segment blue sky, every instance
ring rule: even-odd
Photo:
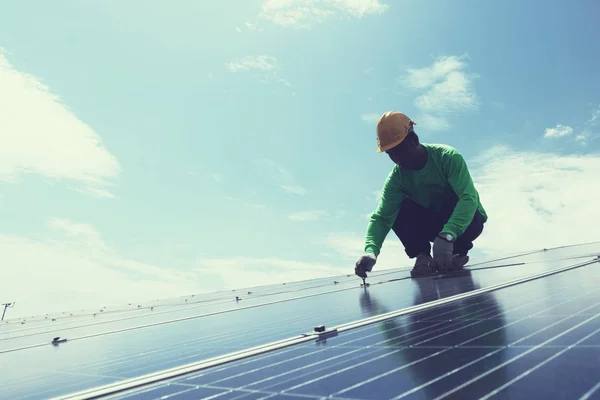
[[[483,256],[600,239],[594,181],[600,172],[599,144],[600,120],[600,57],[595,50],[600,34],[595,25],[600,6],[591,0],[568,4],[560,1],[444,2],[353,0],[139,1],[74,1],[35,2],[24,0],[3,5],[0,14],[0,170],[0,301],[20,301],[12,315],[159,297],[352,272],[355,259],[360,255],[368,214],[377,206],[377,193],[393,164],[385,155],[376,153],[375,120],[385,110],[401,110],[417,121],[417,132],[424,142],[449,144],[459,149],[466,158],[491,219],[473,254]],[[411,264],[391,234],[376,268],[406,267]]]

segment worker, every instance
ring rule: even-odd
[[[473,247],[473,241],[480,236],[488,217],[472,180],[466,163],[459,151],[449,145],[421,143],[414,129],[416,123],[401,112],[391,111],[382,115],[377,124],[377,152],[386,152],[395,165],[385,180],[378,206],[371,215],[366,231],[364,253],[355,264],[355,273],[364,280],[375,264],[387,235],[392,229],[401,242],[408,257],[415,260],[410,276],[417,277],[462,269],[469,261],[468,253]]]

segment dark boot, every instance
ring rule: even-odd
[[[463,255],[455,254],[453,255],[452,264],[452,271],[461,270],[462,270],[469,260],[469,256],[467,255]]]
[[[417,255],[413,269],[411,271],[411,277],[416,277],[432,275],[437,272],[433,266],[433,259],[430,254],[422,253]]]

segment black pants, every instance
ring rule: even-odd
[[[394,225],[392,229],[404,245],[405,251],[409,258],[413,258],[422,253],[428,254],[431,250],[431,243],[441,231],[453,212],[457,202],[457,198],[449,198],[444,204],[443,209],[439,212],[435,212],[424,208],[411,199],[404,200],[399,211]],[[471,223],[463,234],[456,239],[454,246],[454,254],[465,255],[473,248],[473,241],[480,236],[483,230],[484,222],[484,218],[480,212],[477,210]]]

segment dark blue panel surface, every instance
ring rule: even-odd
[[[288,348],[175,379],[173,383],[274,393],[333,398],[370,399],[410,398],[419,399],[447,396],[451,398],[577,398],[592,389],[600,380],[595,368],[599,365],[600,347],[580,347],[600,337],[600,292],[598,263],[585,267],[374,324],[343,332],[321,344],[312,343]],[[364,315],[376,315],[387,310],[377,293],[368,288],[359,295],[358,300]],[[251,398],[240,394],[239,399]],[[464,281],[467,277],[454,278]]]
[[[0,378],[0,385],[10,398],[39,398],[39,393],[63,394],[194,362],[307,332],[317,325],[332,326],[443,298],[575,263],[572,259],[522,266],[480,270],[453,276],[410,279],[407,271],[375,274],[368,279],[370,286],[362,289],[356,276],[338,284],[316,281],[295,286],[314,291],[309,297],[290,300],[299,294],[279,293],[286,301],[220,314],[176,322],[163,321],[161,325],[78,339],[58,330],[48,337],[48,341],[55,335],[71,339],[56,347],[49,345],[11,352],[0,353],[0,368],[6,371]],[[251,369],[258,376],[267,368],[272,368],[264,387],[261,377],[246,383],[268,395],[299,385],[292,394],[305,394],[302,384],[327,368],[347,368],[360,362],[362,374],[369,370],[372,357],[378,357],[385,370],[390,349],[408,358],[434,354],[442,348],[470,343],[469,353],[455,357],[471,357],[479,347],[503,346],[503,342],[523,338],[536,345],[569,324],[573,325],[598,312],[593,305],[597,264],[529,283],[374,325],[346,332],[319,346],[302,346],[232,364],[223,369],[212,370],[197,381],[179,383],[185,385],[201,385],[205,389],[220,389],[212,385],[220,379],[229,379],[225,389],[245,389],[244,377]],[[572,318],[538,333],[543,324],[552,325],[551,318],[559,316]],[[125,327],[132,322],[121,321],[114,325],[103,326],[104,332]],[[580,326],[581,332],[595,327],[595,320]],[[331,365],[323,361],[323,351],[330,351]],[[282,364],[271,365],[276,356],[281,357]],[[277,377],[287,369],[289,373],[285,379]],[[571,340],[571,336],[565,335],[556,340]],[[274,293],[282,288],[263,289]],[[6,339],[5,343],[15,344],[14,339]],[[514,347],[510,351],[520,351],[522,347]],[[238,368],[240,372],[232,373],[232,368]],[[269,364],[255,367],[261,362]]]
[[[185,318],[199,317],[216,312],[234,311],[246,307],[282,301],[295,302],[297,298],[317,296],[323,292],[355,290],[359,281],[352,273],[346,275],[244,289],[186,296],[178,298],[152,301],[138,304],[134,303],[120,307],[104,307],[94,310],[79,310],[52,315],[5,321],[0,324],[0,351],[25,346],[45,344],[50,339],[56,336],[75,338],[105,333],[121,329],[128,329]],[[479,277],[478,285],[483,286],[499,279],[522,276],[547,270],[549,266],[566,265],[580,260],[572,257],[592,258],[594,254],[600,254],[600,243],[579,246],[571,246],[545,251],[538,251],[528,254],[492,261],[473,260],[471,269],[478,269],[503,266],[509,271],[498,271],[492,274],[486,274],[490,279]],[[374,283],[408,278],[408,268],[383,271],[374,270],[369,280]],[[236,296],[242,300],[236,302]],[[472,290],[466,286],[465,290]]]
[[[100,334],[117,330],[141,327],[149,324],[166,323],[184,318],[199,318],[220,312],[235,312],[248,308],[276,302],[290,302],[300,298],[310,298],[324,293],[351,290],[357,288],[358,278],[354,276],[344,276],[265,287],[257,291],[231,291],[223,294],[219,297],[208,295],[200,295],[158,304],[145,305],[139,309],[135,305],[121,309],[108,309],[96,310],[91,314],[69,317],[68,315],[51,317],[50,320],[34,321],[27,320],[25,324],[17,323],[3,323],[0,332],[0,350],[43,343],[56,335],[71,338]],[[392,279],[406,276],[406,271],[377,272],[373,278]],[[53,317],[56,321],[52,322]]]

